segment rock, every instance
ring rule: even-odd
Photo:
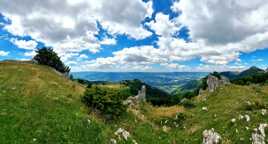
[[[268,128],[268,124],[260,124],[259,128],[258,129],[254,129],[254,133],[253,131],[252,136],[251,138],[252,140],[252,144],[265,144],[265,136],[266,138],[265,132],[265,128]]]
[[[210,74],[210,76],[209,74],[207,80],[208,90],[209,92],[213,92],[219,87],[223,85],[230,84],[230,83],[229,79],[223,76],[220,76],[220,78],[217,77]]]
[[[203,144],[219,144],[221,140],[221,136],[216,132],[215,132],[213,128],[211,130],[207,130],[203,131]]]
[[[124,105],[133,106],[137,105],[139,102],[145,102],[146,100],[146,87],[144,84],[139,92],[138,90],[138,95],[129,97],[127,100],[123,101],[123,103]]]
[[[202,107],[203,112],[204,111],[208,111],[208,108],[206,107]]]
[[[234,118],[230,120],[232,121],[230,122],[235,123],[236,121],[236,119]]]
[[[110,144],[117,144],[117,141],[114,139],[110,139]]]
[[[247,122],[251,121],[250,120],[250,119],[249,115],[246,115],[244,116]]]
[[[266,109],[262,109],[261,112],[261,113],[264,117],[267,113],[267,110]]]
[[[119,138],[119,140],[122,136],[124,139],[124,140],[128,140],[129,136],[130,136],[129,132],[123,129],[124,128],[120,128],[115,132],[115,136],[116,134]]]

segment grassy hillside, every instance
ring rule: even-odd
[[[81,102],[81,96],[85,89],[84,87],[61,76],[48,67],[16,62],[2,62],[0,65],[0,142],[4,144],[11,143],[66,143],[85,144],[89,143],[108,144],[111,138],[116,139],[118,144],[131,144],[133,139],[140,144],[200,144],[202,141],[202,133],[205,129],[209,129],[213,128],[222,136],[224,144],[251,144],[250,138],[254,128],[258,127],[259,123],[268,123],[268,115],[262,116],[261,109],[268,109],[268,86],[241,86],[231,85],[223,87],[212,93],[205,92],[191,101],[196,107],[188,109],[178,105],[170,107],[155,107],[147,103],[143,103],[137,106],[130,108],[126,114],[116,121],[104,121],[101,117],[96,114],[88,114],[88,111]],[[129,141],[119,140],[114,133],[119,128],[123,128],[131,134]],[[239,115],[248,115],[251,121],[239,120]],[[107,87],[120,88],[121,86],[112,85]],[[201,110],[203,107],[207,107],[208,111]],[[231,119],[236,119],[236,122],[231,122]]]
[[[84,87],[61,76],[49,67],[35,65],[23,62],[1,62],[0,65],[0,140],[1,144],[16,143],[18,144],[29,143],[92,143],[103,142],[103,125],[97,123],[95,124],[89,124],[86,110],[80,101],[80,96],[84,91]]]

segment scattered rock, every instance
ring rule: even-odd
[[[204,111],[208,111],[208,108],[206,107],[202,107],[203,112]]]
[[[112,138],[111,140],[110,138],[110,144],[117,144],[117,141],[116,140]]]
[[[244,118],[244,116],[240,114],[239,116],[239,120],[245,119]]]
[[[124,139],[124,140],[128,140],[129,136],[130,136],[129,132],[123,129],[124,128],[119,128],[115,133],[115,135],[119,137],[120,140],[122,136]]]
[[[262,109],[261,112],[261,113],[264,117],[267,113],[267,110],[266,109]]]
[[[203,144],[219,144],[221,140],[221,136],[216,132],[215,132],[213,128],[211,130],[207,130],[203,131]]]
[[[244,116],[247,122],[251,121],[250,120],[250,116],[248,115],[246,115]]]
[[[268,124],[260,124],[259,128],[254,129],[254,132],[252,134],[252,139],[251,137],[252,141],[252,144],[265,144],[265,136],[266,138],[265,132],[265,128],[268,128]]]
[[[232,121],[230,122],[235,123],[236,121],[236,119],[234,118],[230,120]]]

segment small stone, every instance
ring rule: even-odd
[[[124,137],[124,140],[128,140],[129,136],[130,136],[129,132],[123,129],[124,128],[120,128],[115,132],[115,136],[116,134],[120,139],[122,135],[123,139]]]
[[[203,144],[219,144],[221,140],[221,136],[216,132],[215,132],[213,128],[211,130],[207,130],[203,131]]]
[[[135,141],[137,140],[132,139],[134,140],[132,140],[133,144],[139,144]]]
[[[261,112],[261,113],[264,117],[267,113],[267,110],[266,109],[262,109]]]
[[[117,141],[116,140],[112,138],[111,140],[110,138],[110,144],[117,144]]]
[[[203,112],[204,111],[208,111],[208,108],[206,107],[202,107]]]
[[[244,118],[244,116],[240,114],[239,116],[239,120],[245,119]]]
[[[250,119],[249,115],[245,115],[245,118],[248,123],[250,120]]]
[[[234,118],[230,120],[232,121],[230,122],[235,123],[236,121],[236,119]]]

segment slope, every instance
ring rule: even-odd
[[[98,123],[93,124],[89,124],[87,112],[83,105],[80,101],[80,97],[84,90],[84,87],[76,83],[75,83],[60,75],[51,68],[44,66],[35,65],[25,62],[18,62],[15,61],[11,62],[0,62],[0,141],[2,144],[9,143],[75,143],[96,143],[103,142],[103,125]]]

